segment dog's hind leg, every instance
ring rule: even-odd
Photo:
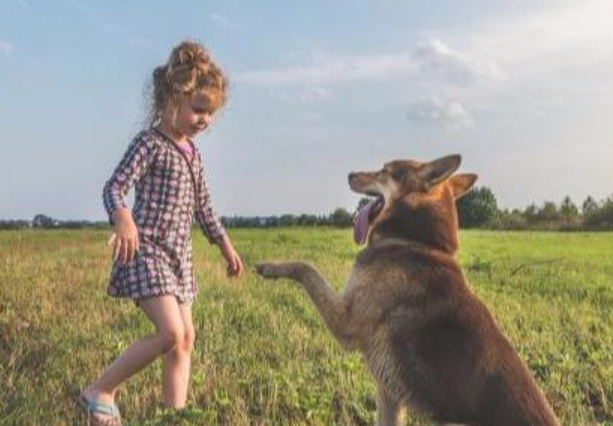
[[[288,262],[286,263],[263,263],[256,265],[256,271],[262,276],[266,278],[287,278],[296,281],[305,289],[320,313],[328,327],[339,342],[347,349],[353,349],[355,341],[355,335],[354,328],[345,303],[341,296],[335,292],[318,271],[311,265],[301,262]]]
[[[399,426],[404,420],[403,406],[400,401],[392,397],[379,386],[377,396],[377,426]]]

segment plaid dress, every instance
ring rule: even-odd
[[[197,291],[192,264],[191,224],[195,216],[204,234],[211,244],[225,236],[225,230],[212,208],[200,153],[192,144],[194,155],[191,162],[173,141],[156,129],[143,130],[134,138],[116,169],[104,187],[103,194],[104,206],[112,224],[113,213],[120,207],[125,207],[125,197],[131,187],[135,186],[135,200],[132,212],[138,231],[140,249],[133,261],[126,264],[117,261],[113,262],[108,289],[109,296],[130,298],[136,300],[165,295],[174,295],[180,303],[193,301]]]

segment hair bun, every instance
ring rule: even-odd
[[[174,48],[168,60],[167,64],[171,69],[180,68],[208,68],[208,66],[211,62],[211,58],[207,50],[199,43],[191,41],[184,41]]]

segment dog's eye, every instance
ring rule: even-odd
[[[405,179],[406,175],[406,170],[402,169],[397,169],[399,170],[395,170],[392,172],[392,176],[395,181],[402,181]]]

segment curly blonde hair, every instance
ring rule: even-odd
[[[208,51],[199,42],[187,40],[180,43],[173,49],[166,64],[156,67],[153,72],[152,89],[150,94],[149,109],[146,123],[150,126],[158,125],[166,111],[170,108],[171,114],[176,114],[181,95],[191,95],[197,93],[203,93],[209,98],[213,112],[225,105],[227,93],[227,78],[220,67],[211,57]]]

